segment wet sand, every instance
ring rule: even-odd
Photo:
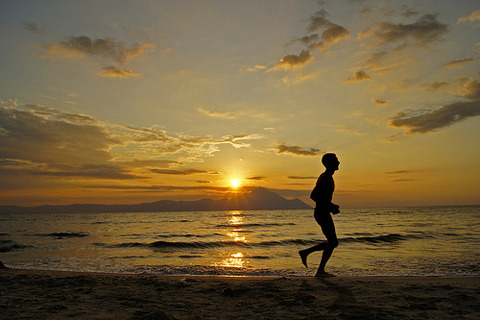
[[[310,278],[188,276],[130,275],[87,273],[36,270],[2,269],[0,273],[0,319],[226,319],[480,319],[480,277],[339,277],[319,279]]]

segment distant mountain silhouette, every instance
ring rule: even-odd
[[[211,199],[204,199],[193,201],[181,201],[163,200],[151,203],[145,203],[130,205],[113,205],[91,204],[53,205],[46,205],[34,207],[6,206],[0,206],[0,213],[89,213],[112,212],[151,212],[174,211],[207,211],[230,210],[263,210],[286,209],[310,209],[311,207],[297,198],[289,200],[281,196],[262,187],[252,189],[250,193],[244,193],[234,194],[232,198],[215,200]]]

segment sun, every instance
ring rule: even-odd
[[[240,186],[241,182],[237,179],[232,179],[230,183],[231,185],[231,187],[236,188],[238,188]]]

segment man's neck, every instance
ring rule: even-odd
[[[325,172],[327,175],[332,176],[333,176],[333,175],[335,171],[334,169],[326,169]]]

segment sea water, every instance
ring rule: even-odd
[[[98,272],[204,275],[255,275],[302,276],[314,274],[321,258],[321,251],[308,256],[308,270],[300,261],[298,251],[323,241],[324,237],[313,217],[313,210],[236,210],[230,211],[104,213],[0,214],[0,259],[7,267]],[[340,275],[384,276],[480,275],[480,206],[346,209],[334,217],[339,244],[327,265],[327,271]]]

